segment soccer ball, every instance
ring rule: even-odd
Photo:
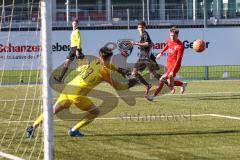
[[[199,52],[199,53],[204,51],[205,49],[205,42],[202,40],[195,40],[193,43],[193,47],[194,51]]]

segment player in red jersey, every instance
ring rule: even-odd
[[[175,91],[174,86],[181,86],[180,93],[183,94],[185,90],[185,88],[187,84],[186,82],[182,82],[178,80],[174,80],[174,78],[179,70],[180,70],[182,60],[184,51],[184,46],[182,42],[178,39],[179,30],[174,27],[173,26],[170,30],[169,34],[169,38],[166,45],[163,49],[157,56],[156,58],[159,59],[164,53],[164,52],[168,50],[169,51],[167,59],[166,68],[166,73],[161,76],[158,87],[155,92],[152,96],[148,96],[148,100],[152,101],[154,97],[158,95],[158,94],[162,89],[164,84],[164,80],[167,80],[170,87],[172,87],[171,93],[174,94]]]

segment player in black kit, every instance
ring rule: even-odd
[[[152,42],[148,33],[145,29],[146,29],[146,23],[143,21],[142,21],[138,23],[138,30],[141,38],[139,42],[133,42],[133,45],[137,45],[140,51],[139,56],[139,58],[135,64],[134,69],[133,67],[132,75],[136,77],[140,82],[146,86],[145,98],[152,86],[139,74],[139,71],[143,71],[147,66],[148,69],[154,77],[158,80],[162,76],[155,71],[159,69],[159,67],[155,59],[156,59],[154,55],[150,53]]]

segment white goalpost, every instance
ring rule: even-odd
[[[52,1],[50,0],[41,0],[41,39],[42,53],[41,51],[42,77],[43,81],[42,88],[43,110],[44,120],[43,118],[43,123],[44,145],[44,159],[47,160],[53,160],[54,158],[54,151],[53,132],[53,123],[52,102],[52,94],[50,86],[48,80],[49,80],[52,66],[51,65],[51,57],[52,47],[51,42],[52,20]]]

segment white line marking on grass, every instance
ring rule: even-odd
[[[216,80],[198,80],[188,81],[191,83],[200,83],[198,82],[203,83],[216,82],[239,82],[239,79],[220,79]]]
[[[190,95],[207,95],[222,94],[240,94],[240,92],[204,92],[200,93],[202,92],[198,93],[197,92],[195,93],[191,93],[177,94],[172,95],[170,94],[165,94],[160,96],[182,96],[187,95],[185,96]]]
[[[191,93],[177,94],[171,95],[170,93],[161,95],[157,97],[168,96],[182,96],[187,95],[185,96],[192,95],[207,95],[222,94],[240,94],[240,92],[204,92],[200,93],[202,92],[198,93],[197,92],[195,93]],[[41,100],[41,98],[31,98],[27,99],[9,99],[3,100],[5,99],[0,99],[0,102],[13,101],[26,101]],[[115,97],[119,97],[117,98],[124,97],[137,97],[142,98],[138,95],[127,95],[123,96],[123,95],[121,96],[118,95],[114,96],[102,96],[105,97],[110,97],[108,98]],[[92,98],[98,98],[96,97],[89,97]],[[101,97],[100,95],[99,97]],[[54,99],[56,99],[55,97]]]
[[[12,160],[23,160],[23,159],[10,154],[5,153],[0,151],[0,157],[2,157]]]
[[[217,114],[208,114],[211,116],[215,117],[219,117],[229,119],[240,120],[240,117],[230,116]]]
[[[38,100],[42,100],[39,98],[30,98],[28,99],[9,99],[5,100],[1,99],[0,102],[5,102],[18,101],[29,101]]]
[[[240,120],[240,117],[236,117],[223,115],[215,114],[199,114],[193,115],[189,114],[187,115],[183,115],[181,116],[186,116],[187,118],[187,116],[191,117],[189,116],[196,117],[201,117],[208,116],[219,117],[229,119]],[[139,116],[135,117],[131,116],[132,117],[119,117],[103,118],[97,118],[95,119],[104,120],[114,120],[119,119],[130,118],[134,119],[141,118],[146,118],[146,116]],[[151,115],[157,118],[161,118],[163,116],[157,116]],[[177,116],[175,115],[167,115],[165,116],[172,117]]]
[[[216,114],[197,114],[195,115],[189,114],[185,115],[181,115],[187,117],[187,116],[192,117],[201,117],[208,116],[224,118],[229,119],[240,120],[240,117],[231,116]],[[96,118],[96,120],[117,120],[128,119],[126,118],[131,119],[139,119],[146,118],[146,116],[127,116],[128,117],[122,116],[118,116],[120,117],[106,117]],[[10,121],[2,120],[4,121],[0,121],[0,124],[7,123],[24,123],[35,122],[31,120],[21,121]],[[53,121],[56,121],[54,122],[65,121],[75,121],[79,119],[66,119],[64,120],[58,119]],[[148,114],[150,115],[147,115],[147,117],[150,117],[151,116],[155,118],[160,118],[163,116],[152,115]],[[166,116],[170,118],[170,117],[174,117],[176,115],[164,115]]]
[[[240,120],[240,117],[224,116],[226,115],[212,114],[186,114],[188,115],[184,115],[182,116],[189,117],[201,117],[208,116],[219,117],[231,119]],[[96,118],[96,120],[117,120],[128,119],[126,118],[131,119],[129,118],[134,119],[139,119],[146,118],[146,116],[132,116],[130,117],[120,116],[118,117],[108,117]],[[0,124],[5,123],[24,123],[35,122],[33,121],[1,121]],[[67,120],[56,119],[58,120],[54,120],[54,122],[69,121],[76,121],[80,119],[65,119]],[[152,115],[152,117],[154,116],[154,118],[162,118],[162,116],[158,116]],[[174,115],[170,116],[172,115],[166,115],[170,118],[175,116]],[[149,114],[148,118],[150,116]]]

